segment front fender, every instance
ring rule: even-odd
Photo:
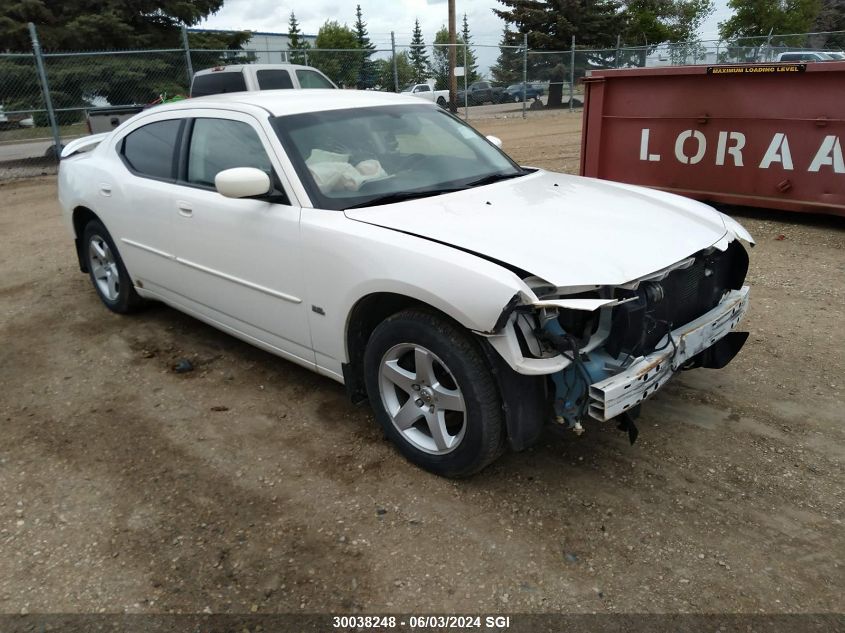
[[[313,345],[319,359],[339,366],[349,360],[346,339],[349,315],[360,300],[373,293],[392,293],[409,297],[438,309],[471,331],[493,332],[504,308],[516,294],[527,303],[537,300],[530,288],[511,270],[483,258],[440,243],[347,218],[340,212],[304,208],[301,225],[305,276],[308,299]]]

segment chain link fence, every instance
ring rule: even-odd
[[[187,44],[181,49],[71,53],[41,52],[35,29],[31,26],[32,52],[0,53],[0,179],[56,172],[56,148],[92,131],[89,122],[106,117],[110,123],[121,120],[110,115],[188,96],[193,72],[221,65],[263,63],[295,63],[318,68],[340,88],[406,92],[453,109],[464,118],[499,117],[525,117],[542,110],[575,110],[583,105],[583,80],[592,70],[672,65],[769,62],[788,51],[841,51],[845,42],[845,32],[776,35],[727,41],[710,40],[642,46],[618,46],[606,49],[581,48],[574,38],[568,51],[533,50],[523,46],[440,44],[425,46],[399,45],[366,51],[317,49],[275,50],[210,50],[189,48]],[[458,69],[456,103],[449,104],[450,56],[453,47]],[[495,56],[497,62],[480,67],[477,60],[482,53],[487,60]]]

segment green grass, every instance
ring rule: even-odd
[[[0,143],[6,142],[25,141],[37,139],[52,140],[52,131],[50,127],[33,127],[31,128],[22,128],[4,129],[0,130]],[[84,121],[76,124],[60,126],[59,129],[62,139],[89,134],[87,125]]]

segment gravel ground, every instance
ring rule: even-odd
[[[752,305],[745,325],[752,335],[739,357],[724,370],[684,372],[645,406],[635,447],[611,425],[589,424],[583,437],[550,435],[529,452],[509,454],[472,480],[455,482],[433,477],[405,463],[378,432],[368,408],[349,405],[341,386],[236,340],[161,305],[130,318],[113,315],[100,305],[87,279],[75,268],[71,242],[59,220],[54,177],[0,184],[0,418],[0,612],[556,612],[842,612],[843,608],[843,421],[845,369],[845,225],[841,220],[747,211],[740,218],[760,243],[751,253]],[[523,163],[576,171],[580,118],[563,113],[540,118],[480,120],[479,128],[503,138],[507,150]],[[191,360],[196,370],[179,375],[170,368],[183,357]]]

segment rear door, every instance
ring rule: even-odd
[[[115,240],[128,269],[136,281],[153,290],[156,283],[165,283],[175,271],[171,230],[172,216],[171,196],[175,187],[179,143],[186,121],[179,113],[166,113],[142,118],[134,123],[116,142],[114,148],[123,166],[122,170],[96,182],[99,195],[98,210],[107,221],[107,228]]]

